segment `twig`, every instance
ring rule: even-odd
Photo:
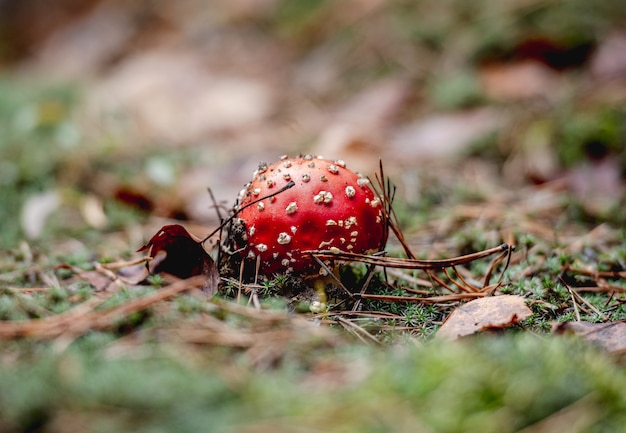
[[[437,270],[471,262],[497,253],[501,253],[509,250],[509,244],[502,244],[500,246],[462,256],[449,259],[433,260],[424,260],[405,258],[396,258],[384,256],[371,255],[367,255],[345,252],[336,252],[325,250],[316,250],[304,251],[307,253],[318,256],[320,258],[326,258],[338,260],[353,261],[393,268],[410,269],[422,269]]]
[[[576,321],[580,322],[581,318],[579,310],[574,293],[567,283],[561,278],[560,279],[561,283],[566,287],[570,294],[576,318]]]
[[[436,296],[420,298],[421,297],[413,297],[390,295],[359,294],[354,295],[358,298],[388,302],[399,303],[414,303],[435,304],[447,302],[452,302],[483,297],[487,294],[483,292],[477,292],[475,293],[459,293],[447,295]]]
[[[206,282],[205,276],[196,276],[186,280],[180,280],[149,295],[129,301],[119,306],[102,311],[95,311],[94,309],[108,299],[112,294],[88,300],[68,311],[41,319],[5,322],[0,322],[0,338],[8,339],[12,338],[27,337],[41,339],[54,338],[64,334],[75,335],[80,335],[92,329],[105,329],[112,326],[116,321],[133,313],[143,310],[156,303],[163,301],[186,291],[203,287]]]

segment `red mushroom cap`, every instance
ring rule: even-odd
[[[260,259],[260,272],[266,274],[298,271],[304,273],[319,270],[319,266],[310,255],[302,252],[313,250],[337,250],[368,254],[383,249],[389,232],[384,216],[382,202],[369,185],[369,181],[346,168],[344,161],[332,161],[308,156],[293,158],[282,157],[280,161],[270,165],[261,164],[254,174],[253,179],[240,194],[238,218],[245,228],[244,245],[238,245],[246,259]],[[291,181],[295,182],[294,186],[250,206],[246,205],[278,191]]]

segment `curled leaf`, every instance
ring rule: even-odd
[[[151,274],[167,273],[183,279],[189,278],[196,275],[203,275],[208,279],[204,289],[212,294],[216,292],[219,279],[219,273],[213,260],[205,250],[200,242],[195,240],[183,226],[176,224],[163,226],[147,243],[137,251],[148,251],[152,259],[148,264],[148,268]]]

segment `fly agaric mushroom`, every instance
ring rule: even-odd
[[[240,233],[240,244],[236,245],[247,261],[259,260],[259,272],[266,275],[277,273],[298,273],[303,276],[325,274],[319,265],[307,251],[316,250],[346,251],[356,253],[371,254],[384,248],[388,233],[388,226],[384,216],[382,199],[374,193],[367,179],[347,169],[343,161],[332,161],[308,155],[295,158],[282,157],[280,161],[269,165],[262,163],[254,173],[252,181],[241,191],[238,202],[238,218],[235,224]],[[287,188],[289,182],[293,182],[293,187]]]

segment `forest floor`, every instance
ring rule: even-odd
[[[622,432],[626,423],[626,224],[624,176],[626,169],[626,46],[624,6],[603,0],[589,10],[585,1],[492,3],[347,1],[343,2],[224,1],[207,8],[191,0],[178,3],[90,1],[76,11],[67,0],[54,21],[34,4],[14,8],[12,25],[0,20],[0,31],[10,38],[0,63],[0,357],[0,432],[208,431],[215,432],[468,432]],[[144,275],[146,252],[137,252],[163,225],[180,224],[199,239],[216,230],[259,163],[308,153],[346,161],[348,167],[375,179],[381,167],[394,189],[395,228],[384,250],[391,259],[411,254],[422,261],[447,259],[496,248],[491,256],[430,270],[344,263],[339,276],[351,297],[331,300],[327,311],[313,312],[285,296],[293,282],[282,274],[244,284],[234,275],[221,275],[218,293],[206,292],[203,274],[182,280],[161,274]],[[208,254],[216,260],[220,233],[204,244]]]

